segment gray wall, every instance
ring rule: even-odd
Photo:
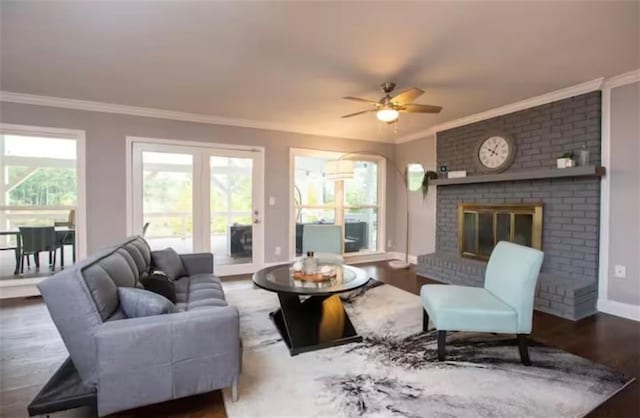
[[[86,130],[87,232],[87,246],[89,252],[118,241],[126,236],[126,154],[126,136],[135,136],[258,146],[265,147],[265,197],[273,196],[276,200],[276,206],[265,205],[265,258],[266,262],[283,261],[289,259],[289,179],[289,148],[293,147],[351,152],[367,150],[381,153],[393,158],[393,145],[380,143],[262,130],[177,121],[19,104],[0,103],[0,121],[7,123]],[[394,219],[394,191],[392,187],[388,192],[387,219]],[[394,236],[394,222],[387,222],[387,236]],[[274,250],[277,245],[282,249],[282,256],[275,256]],[[388,169],[388,179],[392,179],[392,172]]]
[[[409,224],[409,254],[414,255],[426,254],[435,251],[435,218],[436,187],[431,187],[425,199],[421,191],[409,192],[410,217]],[[395,161],[400,170],[404,170],[409,163],[420,163],[428,170],[436,171],[436,144],[435,135],[421,139],[396,145],[395,152]],[[406,244],[405,198],[404,189],[397,188],[395,231],[395,240],[392,247],[396,251],[404,252]]]
[[[542,271],[565,278],[597,281],[600,201],[600,179],[595,178],[576,178],[448,186],[439,188],[437,199],[437,252],[457,253],[457,228],[456,209],[459,202],[494,203],[521,203],[542,201],[544,205],[543,234],[543,249],[546,255]],[[552,168],[556,166],[556,159],[562,152],[579,150],[585,143],[590,150],[590,164],[600,164],[601,94],[597,91],[441,132],[437,134],[438,165],[445,164],[452,170],[467,170],[471,175],[477,172],[474,156],[476,146],[489,132],[502,131],[513,136],[517,149],[515,161],[507,173],[534,168]]]
[[[629,304],[640,305],[640,155],[640,82],[611,89],[611,142],[610,147],[611,167],[607,168],[610,179],[610,200],[609,204],[610,216],[608,286],[608,299]],[[614,276],[615,264],[626,265],[626,278],[622,279]]]

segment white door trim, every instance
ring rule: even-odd
[[[76,255],[78,260],[87,256],[87,224],[86,201],[86,134],[85,130],[57,128],[31,125],[0,123],[0,133],[28,136],[35,136],[70,139],[76,140],[77,195],[76,210]],[[0,281],[0,299],[5,298],[40,295],[35,285],[45,278],[6,280]]]
[[[609,269],[610,217],[610,188],[611,178],[609,174],[601,177],[600,204],[600,232],[599,251],[598,294],[597,309],[602,312],[635,320],[640,320],[640,308],[608,299]],[[605,80],[602,87],[601,136],[601,163],[610,174],[612,169],[611,164],[611,89],[630,84],[640,82],[640,68]]]

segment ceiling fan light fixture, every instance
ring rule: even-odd
[[[380,109],[376,112],[376,115],[377,119],[383,122],[389,123],[394,121],[398,119],[399,113],[397,110],[389,107],[385,107]]]

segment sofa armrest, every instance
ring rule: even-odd
[[[180,256],[187,271],[188,275],[203,274],[213,274],[214,268],[214,258],[212,253],[193,253],[189,254],[181,254]]]
[[[206,392],[232,385],[235,378],[239,375],[241,355],[238,312],[234,307],[225,306],[180,313],[110,321],[100,326],[96,334],[98,361],[98,382],[97,386],[98,410],[100,416],[123,410]]]

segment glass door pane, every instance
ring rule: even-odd
[[[211,156],[209,160],[210,178],[210,221],[211,225],[210,242],[216,266],[243,264],[252,264],[254,260],[255,219],[259,222],[259,214],[254,212],[253,191],[253,158],[218,156]]]
[[[148,223],[145,236],[152,249],[174,248],[178,253],[190,253],[194,251],[193,234],[193,170],[194,163],[192,154],[142,151],[142,222],[144,226]]]

